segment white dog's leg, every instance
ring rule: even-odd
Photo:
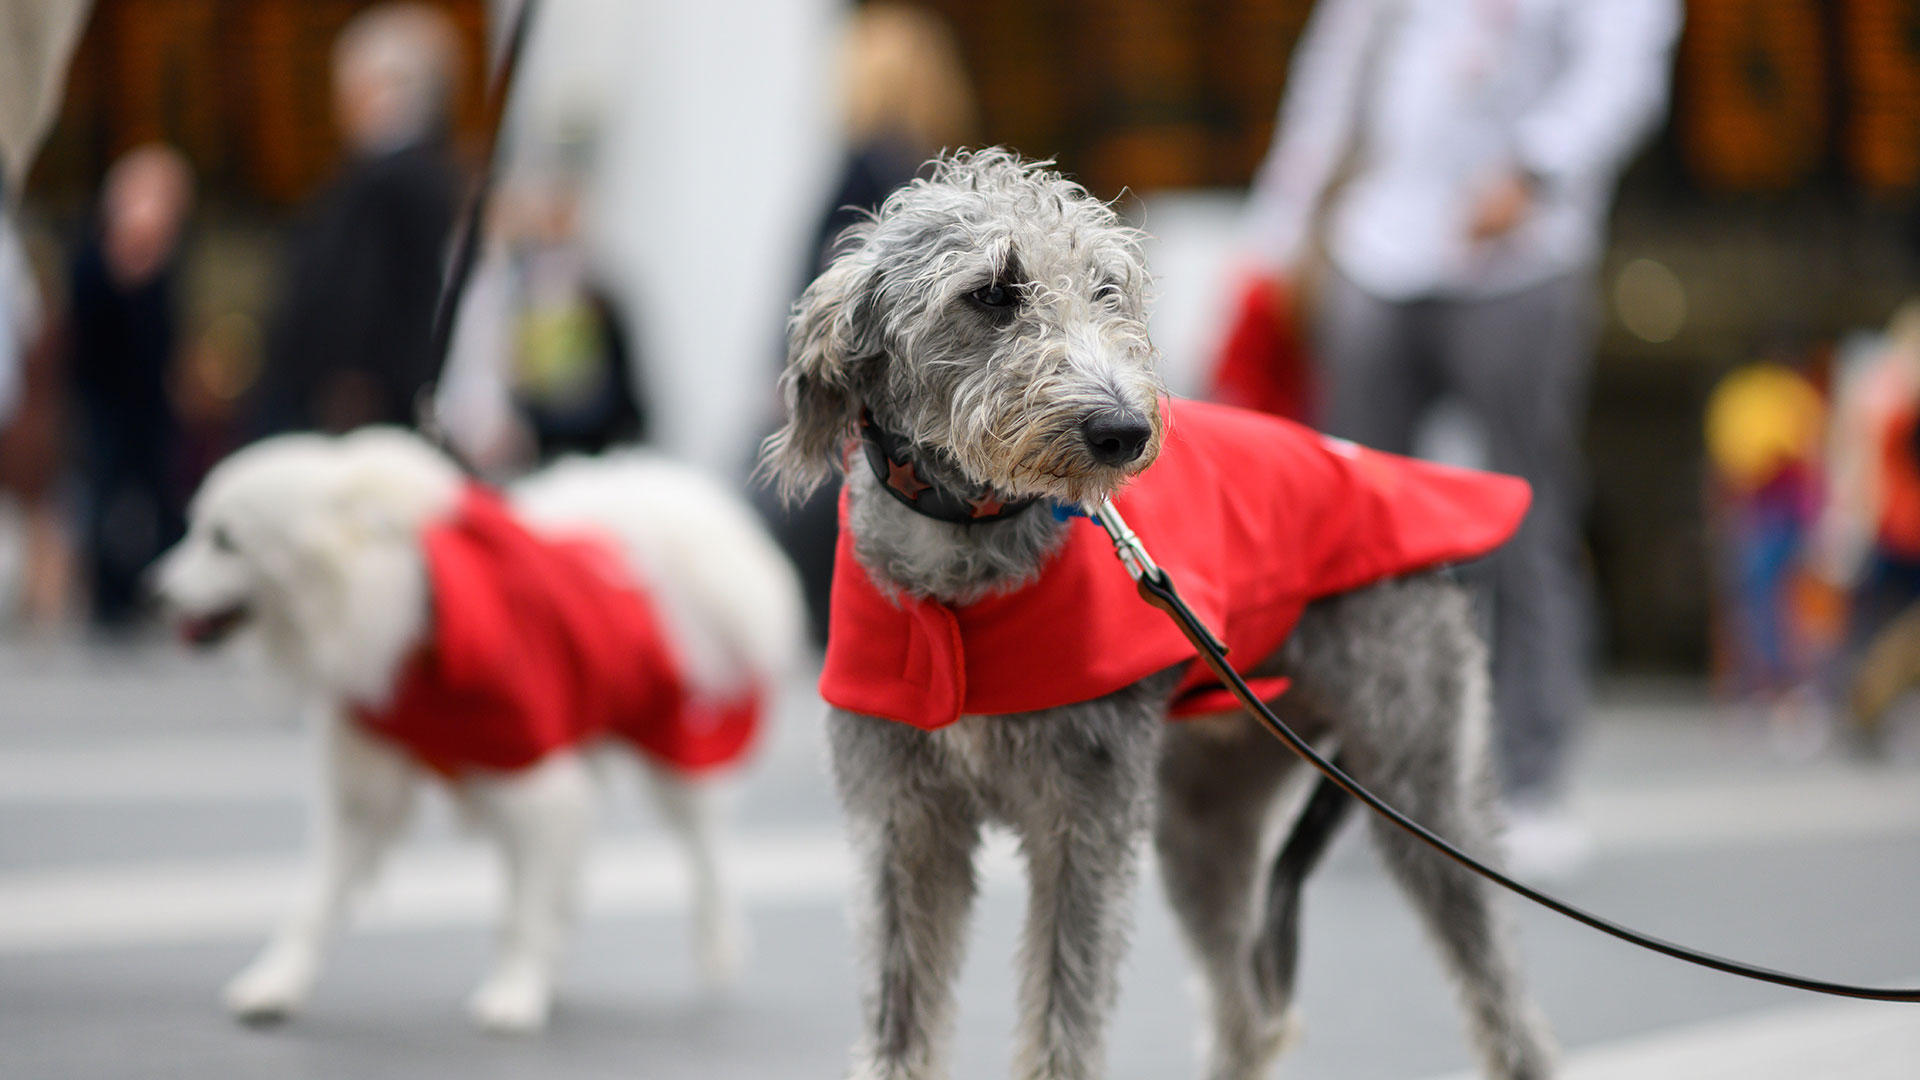
[[[304,1003],[318,974],[323,947],[344,919],[356,894],[371,878],[382,857],[407,820],[417,776],[414,766],[402,753],[359,730],[350,720],[331,714],[320,721],[324,745],[321,801],[314,816],[315,845],[305,893],[256,959],[227,985],[224,995],[228,1010],[247,1022],[267,1022],[288,1018]]]
[[[498,950],[490,972],[470,998],[469,1011],[480,1026],[501,1033],[530,1033],[544,1028],[550,1011],[555,971],[576,898],[583,854],[593,812],[594,786],[588,765],[576,754],[560,752],[519,774],[475,780],[465,790],[481,825],[492,833],[503,851],[507,875],[507,903]]]
[[[720,867],[719,837],[726,793],[723,785],[712,780],[690,777],[648,762],[651,786],[667,825],[682,844],[688,859],[694,891],[693,897],[697,958],[701,976],[712,989],[731,985],[745,961],[751,944],[748,924],[735,896],[727,888]]]

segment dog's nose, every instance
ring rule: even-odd
[[[1121,466],[1134,461],[1140,457],[1152,435],[1151,425],[1146,418],[1131,410],[1103,410],[1087,417],[1081,424],[1082,434],[1095,460],[1106,466]]]

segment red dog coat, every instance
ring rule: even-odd
[[[646,595],[607,544],[593,537],[547,538],[527,530],[493,492],[470,484],[453,515],[428,527],[421,538],[433,605],[431,638],[408,660],[388,706],[356,711],[367,728],[398,743],[431,768],[451,776],[471,767],[517,771],[554,752],[607,734],[623,739],[658,761],[687,772],[724,764],[741,757],[758,728],[759,694],[728,702],[699,701],[691,692]]]
[[[1526,482],[1367,450],[1280,419],[1217,405],[1178,400],[1167,405],[1167,435],[1161,455],[1113,501],[1196,613],[1228,643],[1236,670],[1244,673],[1280,648],[1308,602],[1390,577],[1486,554],[1515,532],[1531,499]],[[841,528],[831,602],[831,630],[820,690],[836,707],[935,730],[965,714],[1005,714],[1052,708],[1097,698],[1176,665],[1190,664],[1174,703],[1174,716],[1219,711],[1233,703],[1168,616],[1144,603],[1102,532],[1089,520],[1073,519],[1065,542],[1030,585],[959,607],[881,591],[854,557],[850,529]],[[1286,687],[1277,679],[1255,682],[1268,698]]]

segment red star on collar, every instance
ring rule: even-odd
[[[1004,502],[996,497],[990,490],[975,498],[968,500],[969,505],[972,509],[972,517],[987,517],[1000,513],[1004,508]]]
[[[887,485],[911,500],[917,500],[919,494],[932,486],[919,479],[915,466],[911,462],[897,463],[889,458]]]

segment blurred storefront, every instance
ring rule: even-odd
[[[331,174],[341,148],[332,120],[330,64],[334,38],[347,23],[375,0],[97,0],[74,59],[61,118],[34,169],[29,191],[44,205],[62,209],[87,199],[107,163],[130,147],[159,139],[178,145],[192,159],[201,185],[227,208],[284,209],[308,195]],[[483,106],[479,73],[484,72],[487,10],[484,0],[441,0],[461,33],[467,77],[455,111],[461,133],[470,143]]]

